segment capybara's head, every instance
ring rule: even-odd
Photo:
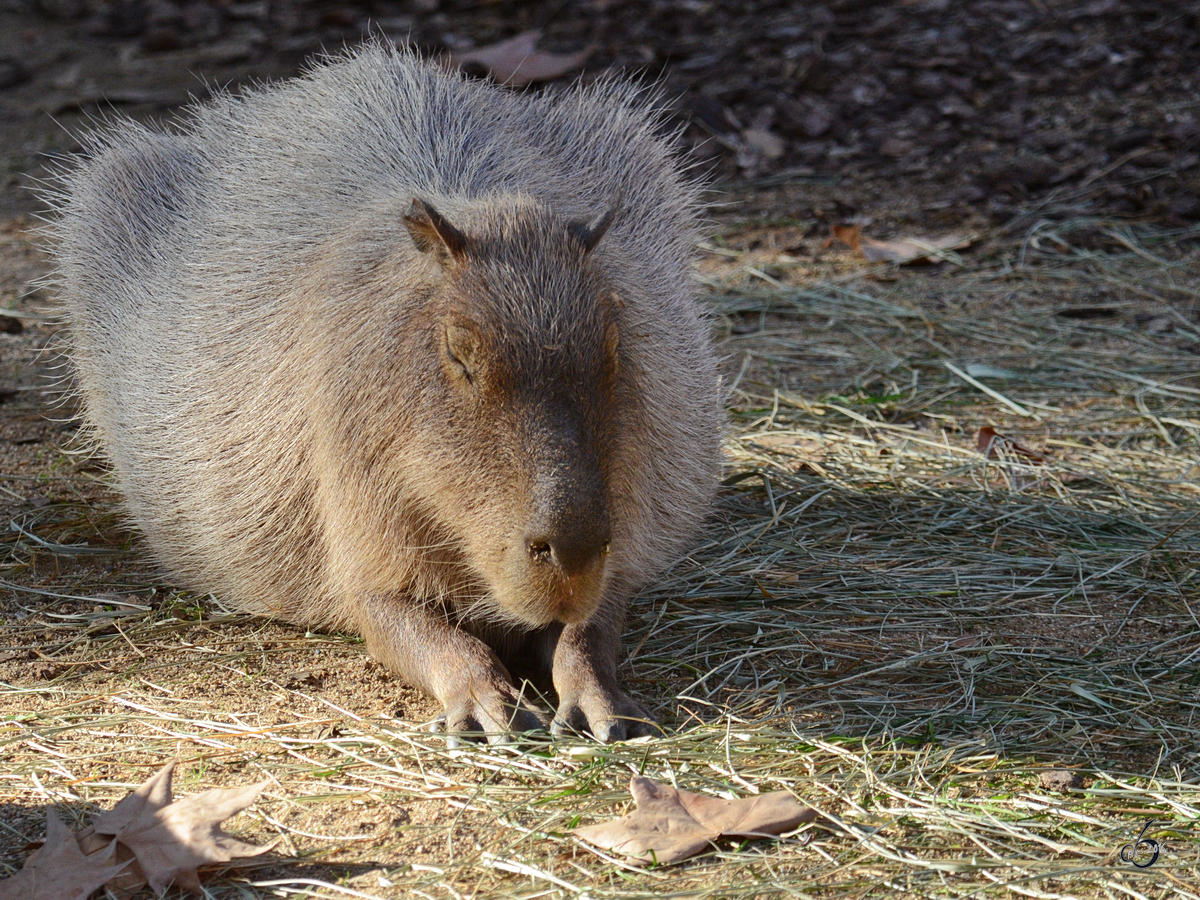
[[[584,621],[600,602],[620,533],[619,511],[613,508],[614,442],[625,440],[617,395],[624,395],[617,313],[621,301],[607,282],[594,252],[613,219],[610,211],[589,222],[567,220],[536,201],[516,199],[471,209],[454,222],[418,198],[405,216],[405,226],[421,254],[427,277],[423,347],[428,363],[421,395],[420,434],[424,457],[420,483],[441,526],[460,547],[466,565],[487,587],[476,613],[529,626]]]

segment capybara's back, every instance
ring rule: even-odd
[[[183,584],[252,611],[361,632],[375,655],[446,703],[449,727],[501,730],[537,724],[538,714],[516,697],[500,659],[548,672],[559,695],[559,723],[609,738],[642,731],[639,709],[615,688],[616,640],[627,596],[683,551],[708,507],[718,467],[719,406],[715,363],[689,281],[697,202],[641,93],[614,79],[540,98],[517,95],[465,79],[378,42],[318,64],[301,79],[196,106],[170,130],[122,123],[94,138],[87,158],[65,177],[55,232],[59,279],[71,324],[73,358],[88,420],[154,556]]]

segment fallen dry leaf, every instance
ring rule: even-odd
[[[125,866],[121,871],[106,881],[104,887],[119,900],[127,900],[138,893],[148,883],[132,851],[127,847],[110,836],[102,836],[95,833],[94,829],[90,826],[75,835],[79,848],[89,857],[110,846],[115,846],[114,863]]]
[[[491,74],[497,82],[516,87],[557,78],[581,66],[590,56],[594,50],[594,45],[590,45],[575,53],[559,54],[536,50],[536,44],[541,34],[540,30],[530,30],[507,40],[450,56],[451,61],[458,68],[478,67]]]
[[[84,900],[103,885],[120,896],[131,896],[147,883],[158,894],[171,884],[196,892],[200,890],[198,867],[231,862],[236,858],[256,856],[271,848],[239,841],[222,832],[219,824],[252,804],[269,782],[238,788],[210,790],[193,797],[172,802],[172,780],[174,765],[172,761],[82,832],[73,835],[52,812],[48,812],[46,840],[16,876],[0,882],[0,900]]]
[[[990,459],[996,459],[1000,456],[999,451],[1003,450],[1024,458],[1034,465],[1041,465],[1044,461],[1045,457],[1025,447],[1008,437],[999,433],[991,426],[982,426],[979,431],[977,438],[977,451],[984,454]]]
[[[41,849],[30,856],[22,870],[13,877],[0,882],[0,900],[84,900],[125,868],[125,864],[108,865],[115,852],[117,842],[110,840],[106,849],[89,856],[83,852],[69,829],[52,810],[48,810],[46,839]]]
[[[573,834],[595,846],[627,856],[636,864],[673,864],[701,852],[719,837],[772,837],[814,820],[819,815],[786,792],[777,792],[739,799],[728,800],[682,791],[636,776],[630,781],[630,790],[638,808],[620,819],[574,829]]]
[[[862,234],[860,225],[848,226],[835,225],[832,229],[833,238],[851,248],[854,252],[870,261],[904,264],[917,261],[938,262],[945,260],[945,252],[964,248],[973,242],[973,236],[951,235],[933,239],[910,238],[892,241],[881,241]]]
[[[174,765],[172,761],[94,822],[93,829],[97,835],[114,837],[132,851],[151,889],[159,893],[172,883],[187,890],[199,891],[198,867],[263,853],[270,848],[239,841],[220,830],[220,823],[252,804],[270,782],[266,781],[240,788],[212,789],[192,797],[172,802],[172,782]]]

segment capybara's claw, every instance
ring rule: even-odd
[[[557,736],[570,732],[588,736],[603,743],[607,743],[661,734],[662,730],[651,716],[640,704],[618,691],[606,694],[593,695],[585,698],[569,699],[561,702],[551,727],[551,733]]]

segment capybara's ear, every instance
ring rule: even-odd
[[[451,257],[462,259],[467,255],[469,242],[467,237],[446,220],[432,205],[415,197],[404,218],[405,225],[417,248],[424,253],[433,253],[442,261]]]
[[[580,222],[573,222],[568,225],[568,230],[571,235],[580,245],[586,254],[592,251],[607,231],[612,223],[618,210],[617,204],[606,212],[594,219],[590,223]]]

